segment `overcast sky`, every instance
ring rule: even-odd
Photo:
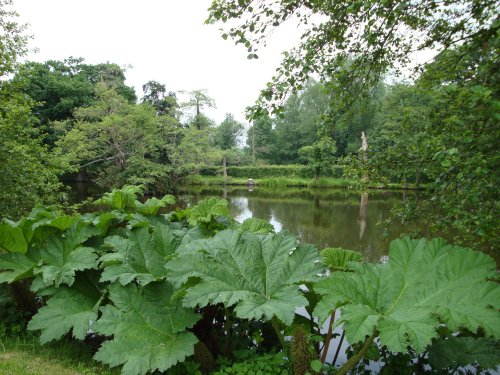
[[[140,2],[127,0],[17,0],[13,7],[20,14],[20,21],[29,24],[29,34],[33,35],[32,47],[38,48],[39,52],[28,56],[28,60],[43,61],[50,59],[62,60],[70,56],[84,58],[89,63],[112,62],[124,66],[132,66],[126,72],[127,84],[134,86],[138,95],[142,95],[142,85],[149,80],[155,80],[166,85],[169,91],[204,89],[216,100],[217,108],[208,115],[218,122],[223,120],[225,113],[233,113],[239,121],[244,121],[244,110],[246,106],[253,104],[259,92],[271,78],[281,59],[281,52],[296,44],[300,33],[291,24],[274,34],[266,49],[261,51],[259,60],[246,60],[246,48],[240,45],[236,47],[231,40],[222,40],[219,29],[223,24],[205,25],[204,21],[207,17],[210,0],[144,0]]]

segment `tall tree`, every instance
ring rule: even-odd
[[[25,93],[35,101],[35,112],[39,122],[39,126],[44,134],[44,142],[52,147],[57,139],[61,136],[61,131],[67,127],[71,128],[71,124],[74,120],[73,113],[76,108],[91,105],[95,100],[95,85],[99,83],[113,89],[133,104],[136,99],[134,89],[125,85],[125,77],[123,69],[117,65],[108,63],[93,65],[85,64],[83,58],[70,58],[63,61],[50,60],[43,63],[33,62],[28,62],[22,65],[16,73],[15,80]],[[54,122],[60,122],[65,120],[67,125],[62,127],[54,126]]]
[[[153,107],[146,103],[139,105],[129,103],[113,89],[99,83],[96,87],[97,100],[92,106],[79,108],[75,111],[76,125],[58,143],[59,149],[65,153],[76,170],[84,169],[93,176],[95,181],[106,187],[118,187],[126,183],[141,183],[153,185],[156,179],[163,177],[166,173],[165,167],[158,162],[160,146],[162,142],[158,120]]]
[[[35,126],[36,118],[32,115],[31,110],[33,103],[28,96],[22,93],[18,84],[9,79],[9,75],[16,72],[18,58],[24,55],[27,51],[27,38],[23,33],[25,28],[16,22],[17,13],[11,10],[12,2],[0,0],[0,151],[0,217],[9,217],[15,219],[29,211],[36,203],[54,203],[61,185],[57,176],[64,171],[65,165],[62,161],[58,160],[56,155],[48,153],[46,148],[41,144],[39,131]]]
[[[238,146],[239,140],[242,135],[244,128],[242,124],[235,120],[233,114],[226,114],[224,121],[216,128],[215,141],[215,145],[222,149],[222,160],[223,172],[224,178],[227,178],[227,159],[229,154],[233,150]]]
[[[211,126],[211,122],[208,118],[202,111],[206,108],[214,108],[216,107],[214,99],[209,96],[206,90],[196,90],[188,92],[189,98],[187,102],[182,103],[181,107],[194,111],[194,115],[190,122],[199,130],[205,129]]]
[[[247,146],[252,158],[253,164],[258,160],[272,163],[275,159],[276,147],[276,135],[273,129],[273,121],[267,114],[253,120],[252,126],[248,129],[247,136]]]
[[[142,86],[143,91],[144,95],[143,94],[142,102],[146,102],[150,104],[155,108],[158,115],[168,115],[176,118],[179,106],[177,102],[176,94],[173,92],[167,92],[165,85],[162,84],[156,81],[149,81]]]

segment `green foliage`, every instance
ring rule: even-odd
[[[432,339],[438,336],[437,328],[443,323],[453,332],[463,328],[475,333],[481,329],[487,336],[500,337],[500,321],[498,312],[500,292],[498,284],[486,280],[496,275],[496,264],[488,255],[448,244],[440,238],[430,241],[405,239],[392,241],[388,263],[382,264],[361,264],[355,267],[355,271],[351,273],[337,272],[316,285],[314,289],[324,297],[316,308],[316,313],[324,320],[334,308],[340,308],[347,339],[350,343],[356,343],[375,333],[379,335],[381,345],[386,345],[391,351],[405,352],[408,346],[420,354],[430,344]],[[474,291],[464,298],[464,290]]]
[[[97,340],[101,345],[94,358],[112,367],[121,366],[123,375],[141,375],[161,371],[196,374],[214,369],[216,357],[221,365],[217,373],[300,373],[330,371],[332,367],[317,360],[317,343],[331,334],[321,337],[316,317],[322,322],[335,309],[341,309],[341,322],[354,352],[340,373],[344,373],[365,356],[382,362],[385,368],[410,368],[417,354],[427,349],[429,360],[420,355],[417,360],[440,369],[460,366],[491,367],[496,364],[500,331],[498,305],[500,289],[494,280],[497,275],[494,261],[484,254],[448,244],[442,240],[397,240],[392,243],[389,261],[383,265],[347,261],[360,259],[358,254],[338,249],[326,249],[326,264],[334,264],[334,271],[347,269],[352,272],[334,272],[328,277],[318,251],[311,245],[300,245],[294,236],[285,232],[274,233],[270,224],[252,218],[239,225],[226,217],[228,206],[219,200],[203,201],[198,206],[164,215],[148,210],[162,200],[141,204],[137,200],[140,190],[127,187],[107,195],[101,202],[110,205],[111,210],[69,216],[54,210],[38,209],[16,223],[6,221],[3,230],[20,229],[15,233],[26,242],[26,252],[17,252],[18,247],[8,245],[0,256],[0,283],[9,283],[11,288],[20,281],[38,295],[26,295],[33,315],[27,329],[41,331],[40,341],[44,343],[70,336],[78,340]],[[23,314],[12,312],[13,305],[0,288],[0,305],[20,320],[18,329],[8,318],[0,332],[14,332],[22,328]],[[303,306],[310,316],[301,316],[294,311]],[[294,338],[291,343],[283,337],[294,332]],[[280,342],[283,352],[273,355]]]
[[[112,209],[123,210],[131,210],[135,209],[136,200],[138,195],[143,193],[143,187],[137,186],[125,186],[119,189],[114,189],[110,192],[104,193],[102,197],[94,202],[96,206],[97,205],[103,205],[108,207]]]
[[[148,227],[143,227],[135,228],[127,233],[127,237],[115,236],[109,236],[104,241],[104,245],[112,251],[104,255],[99,259],[100,265],[103,271],[100,282],[111,282],[118,281],[122,285],[126,285],[135,281],[137,284],[144,286],[154,281],[159,281],[165,278],[166,272],[164,265],[165,261],[173,254],[178,244],[171,230],[166,225],[158,224],[151,233]]]
[[[188,221],[191,225],[196,225],[203,224],[207,225],[215,220],[220,216],[227,216],[229,212],[227,205],[227,201],[222,199],[216,198],[209,198],[200,201],[197,206],[190,209],[189,208]]]
[[[157,370],[164,371],[193,354],[193,348],[197,340],[193,334],[184,330],[193,326],[195,322],[199,319],[198,315],[181,307],[179,302],[171,302],[172,287],[166,282],[149,285],[140,289],[132,284],[125,287],[114,285],[110,288],[110,293],[109,297],[112,303],[102,308],[102,316],[92,327],[98,332],[109,336],[113,335],[113,339],[104,343],[96,354],[94,358],[111,366],[123,365],[122,374],[127,375],[143,374]]]
[[[213,238],[205,241],[197,247],[204,251],[181,254],[167,265],[170,272],[168,279],[180,286],[191,277],[197,277],[202,280],[187,291],[183,304],[188,307],[203,306],[210,304],[222,303],[226,306],[235,306],[236,317],[245,319],[262,319],[271,320],[274,316],[289,325],[293,321],[295,308],[306,305],[307,301],[298,288],[299,283],[314,280],[323,268],[318,261],[318,251],[311,245],[297,245],[296,237],[288,234],[270,234],[266,236],[259,236],[249,232],[241,233],[231,230],[226,230],[216,234]]]
[[[223,366],[220,370],[213,373],[215,375],[234,374],[236,375],[273,374],[285,375],[292,374],[288,368],[288,361],[283,353],[278,353],[276,354],[272,354],[253,356],[242,362],[238,362],[230,366]]]
[[[349,265],[350,262],[363,262],[363,255],[356,251],[348,250],[341,248],[326,248],[321,251],[321,255],[324,263],[328,268],[331,272],[338,271],[347,271],[352,269]]]
[[[8,222],[0,223],[0,249],[3,249],[8,252],[23,253],[27,252],[27,244],[25,239],[24,234],[21,228],[12,224]]]
[[[233,115],[227,114],[223,122],[216,128],[215,139],[215,144],[223,150],[228,150],[237,147],[240,136],[241,137],[243,130],[243,125],[234,119]]]
[[[429,362],[435,369],[454,368],[458,366],[465,366],[473,364],[477,364],[484,369],[495,369],[500,362],[500,345],[497,341],[487,338],[459,337],[451,337],[445,340],[440,340],[434,343],[429,349]]]
[[[274,232],[274,228],[272,224],[271,224],[265,220],[256,218],[248,218],[242,223],[236,227],[236,230],[242,233],[245,232],[251,232],[257,234],[265,235]]]
[[[314,171],[303,165],[270,165],[248,166],[231,166],[226,169],[229,176],[237,178],[247,178],[258,179],[276,177],[289,177],[310,178],[314,177]],[[343,173],[343,166],[341,165],[330,164],[328,168],[324,168],[321,175],[325,177],[342,177]]]
[[[92,325],[97,319],[99,306],[102,300],[101,291],[97,289],[97,282],[95,275],[89,274],[79,276],[76,283],[71,287],[59,287],[47,301],[45,306],[39,309],[38,313],[29,322],[28,329],[33,330],[41,330],[40,341],[43,344],[53,340],[59,339],[70,330],[74,338],[81,340],[85,339],[88,332]]]
[[[308,166],[313,172],[315,178],[321,176],[328,175],[329,170],[331,170],[331,165],[335,163],[336,159],[335,156],[337,149],[334,140],[328,136],[324,136],[311,145],[305,146],[299,149],[299,154]]]
[[[94,181],[101,185],[109,187],[115,187],[127,184],[141,184],[150,186],[153,190],[156,181],[167,179],[170,171],[169,167],[160,160],[165,151],[165,133],[171,131],[175,124],[167,121],[163,127],[153,107],[147,103],[137,105],[129,103],[112,88],[100,84],[95,87],[96,99],[91,106],[79,108],[75,112],[76,124],[62,136],[56,144],[59,152],[63,153],[75,172],[84,171],[92,177]]]
[[[443,4],[439,1],[409,3],[356,0],[303,2],[298,0],[283,0],[259,6],[250,1],[226,0],[212,2],[207,23],[223,22],[229,25],[223,32],[223,37],[232,39],[245,47],[253,58],[261,45],[265,45],[269,31],[292,19],[304,28],[298,46],[284,53],[282,62],[271,82],[262,90],[256,106],[251,109],[250,116],[255,117],[270,110],[275,113],[283,113],[283,103],[288,93],[300,91],[313,75],[330,81],[329,85],[334,94],[334,106],[342,110],[378,83],[390,68],[398,75],[413,61],[409,57],[409,52],[432,47],[441,52],[470,39],[479,39],[497,25],[497,14],[495,1],[463,0]]]

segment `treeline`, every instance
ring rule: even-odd
[[[6,160],[2,164],[2,190],[0,201],[2,216],[18,216],[38,202],[48,203],[54,200],[61,186],[59,177],[86,178],[106,188],[118,187],[127,184],[143,184],[153,191],[162,192],[168,191],[185,176],[197,173],[201,168],[222,164],[228,155],[236,156],[238,140],[244,127],[228,113],[222,123],[216,124],[205,115],[205,109],[216,105],[204,90],[188,92],[186,101],[182,102],[160,82],[150,81],[144,84],[142,98],[137,98],[134,88],[125,85],[125,71],[116,64],[86,64],[83,59],[70,58],[64,61],[28,62],[11,69],[12,79],[3,81],[2,107],[5,111],[2,120],[2,149],[8,150],[14,157],[2,153]]]

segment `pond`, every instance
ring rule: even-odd
[[[274,225],[276,231],[286,230],[298,236],[303,243],[312,243],[320,249],[328,247],[341,247],[362,252],[367,260],[378,262],[387,253],[390,241],[398,237],[403,233],[417,233],[422,236],[427,235],[427,228],[421,223],[415,223],[410,226],[404,226],[400,223],[393,222],[388,226],[383,223],[390,218],[390,210],[405,199],[419,200],[420,192],[401,192],[373,190],[361,193],[347,190],[329,189],[285,188],[275,189],[236,187],[217,188],[195,187],[181,187],[177,195],[180,206],[194,205],[200,199],[211,197],[219,197],[228,199],[231,216],[240,222],[250,217],[265,219]]]
[[[196,204],[201,198],[220,197],[228,200],[231,216],[240,222],[250,217],[265,219],[274,225],[276,231],[286,230],[298,236],[302,242],[316,245],[320,250],[327,247],[341,247],[362,252],[368,261],[377,262],[388,253],[390,241],[404,234],[429,237],[430,233],[425,223],[415,223],[403,225],[396,220],[386,223],[391,218],[391,209],[406,200],[410,200],[418,205],[418,200],[425,199],[423,192],[413,191],[394,191],[372,190],[365,192],[358,192],[342,189],[281,188],[275,189],[239,186],[218,187],[210,186],[185,186],[179,188],[176,194],[178,206],[185,207]],[[103,190],[87,183],[71,183],[70,201],[79,202],[88,197],[101,194]]]

